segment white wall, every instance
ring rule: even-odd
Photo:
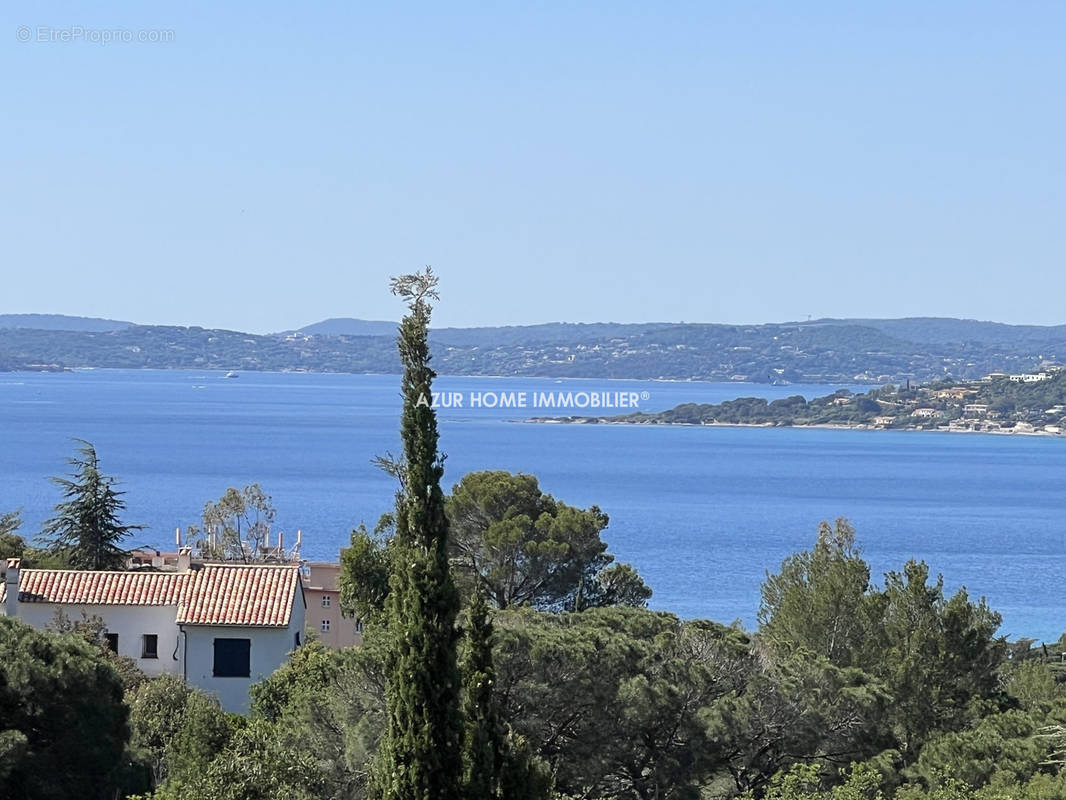
[[[216,696],[226,711],[246,714],[250,705],[249,687],[268,676],[286,661],[288,655],[295,647],[295,633],[303,627],[298,628],[254,628],[234,626],[185,626],[187,641],[186,681]],[[250,677],[215,677],[213,673],[214,663],[214,638],[250,639]]]
[[[247,713],[250,704],[249,687],[271,674],[286,661],[290,652],[295,649],[297,633],[302,644],[305,640],[304,627],[306,607],[302,592],[297,590],[288,628],[261,628],[233,626],[184,626],[187,645],[185,666],[187,682],[217,696],[224,709],[236,713]],[[213,676],[215,638],[250,638],[250,678],[218,677]]]
[[[183,655],[179,648],[175,660],[175,651],[180,645],[176,622],[177,608],[172,606],[57,605],[53,604],[19,602],[18,607],[18,619],[38,629],[52,628],[57,608],[61,608],[68,619],[75,622],[80,621],[83,613],[103,619],[109,632],[118,634],[119,654],[132,658],[141,670],[152,676],[167,673],[180,675]],[[141,658],[143,634],[156,634],[158,638],[158,659]]]

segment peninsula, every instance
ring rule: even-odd
[[[944,380],[920,386],[896,386],[891,384],[858,394],[844,389],[808,401],[800,394],[767,402],[765,398],[743,397],[717,404],[686,403],[658,413],[639,412],[612,416],[575,416],[564,418],[537,418],[532,421],[584,423],[839,427],[865,429],[927,430],[1058,435],[1066,434],[1066,367],[1048,364],[1035,373],[993,373],[973,381]]]

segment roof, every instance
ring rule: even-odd
[[[19,576],[19,601],[64,604],[123,605],[174,605],[178,603],[178,593],[187,576],[182,573],[101,572],[69,570],[22,570]]]
[[[183,572],[130,572],[51,570],[22,570],[19,576],[19,602],[32,603],[143,606],[176,606],[178,624],[199,625],[278,627],[288,626],[295,597],[300,584],[299,566],[295,565],[206,564],[201,567]],[[0,590],[0,604],[6,600],[6,587]]]
[[[189,575],[189,585],[183,594],[177,621],[182,624],[199,625],[231,625],[284,627],[288,625],[297,589],[300,585],[299,567],[295,565],[287,566],[261,565],[225,565],[211,564],[184,574]]]

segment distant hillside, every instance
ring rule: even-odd
[[[434,366],[440,374],[731,381],[759,383],[894,383],[976,378],[995,371],[1026,372],[1045,362],[1066,362],[1066,328],[1002,325],[954,320],[822,320],[818,322],[762,325],[559,323],[522,327],[437,329],[431,332]],[[133,326],[106,332],[0,328],[0,369],[16,369],[45,364],[59,367],[145,368],[396,373],[400,368],[391,322],[363,322],[390,328],[382,335],[331,335],[302,331],[268,336],[193,327]]]
[[[838,326],[843,325],[869,327],[901,340],[917,343],[932,344],[977,343],[987,345],[1037,347],[1066,341],[1066,325],[1051,326],[1011,325],[994,322],[948,318],[916,317],[895,319],[825,319],[796,323],[801,326]]]
[[[330,318],[298,329],[294,332],[316,335],[380,336],[395,335],[397,331],[398,322],[365,320],[354,318]]]
[[[532,325],[468,328],[440,328],[431,330],[431,339],[452,345],[491,347],[503,345],[523,345],[533,343],[584,344],[600,342],[623,337],[639,336],[676,327],[677,323],[566,323],[559,322]]]
[[[675,327],[677,323],[646,323],[630,324],[608,323],[563,323],[559,322],[522,326],[477,327],[467,328],[433,328],[432,333],[433,339],[447,344],[467,346],[471,345],[486,346],[540,342],[580,343],[645,333],[649,331]],[[364,320],[355,318],[332,318],[278,335],[286,335],[293,332],[320,336],[396,336],[398,322]]]
[[[99,318],[85,317],[50,314],[0,314],[0,328],[22,328],[42,330],[56,330],[90,332],[102,332],[118,330],[130,327],[135,323]]]

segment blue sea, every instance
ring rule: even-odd
[[[841,387],[444,377],[436,381],[437,394],[458,392],[465,405],[439,410],[447,489],[470,470],[499,469],[536,474],[545,490],[571,505],[598,505],[611,516],[605,537],[618,559],[634,564],[654,590],[653,608],[755,626],[761,580],[791,552],[811,546],[819,520],[849,517],[877,577],[913,557],[926,560],[951,590],[963,585],[1004,614],[1003,634],[1054,640],[1066,629],[1062,583],[1066,570],[1066,441],[1049,438],[815,429],[526,424],[517,420],[554,412],[539,408],[469,408],[470,399],[543,392],[633,392],[642,411],[662,410],[683,402],[716,402],[740,396],[822,395]],[[38,531],[60,496],[48,476],[65,473],[78,436],[96,444],[104,471],[120,478],[128,506],[125,521],[147,525],[130,543],[172,548],[175,527],[197,523],[202,506],[229,487],[257,481],[272,495],[287,542],[302,529],[306,559],[334,559],[360,521],[370,525],[393,504],[394,483],[370,463],[374,456],[399,451],[400,379],[396,376],[246,373],[233,380],[209,371],[83,371],[59,374],[0,373],[0,512],[22,507],[27,535]]]

